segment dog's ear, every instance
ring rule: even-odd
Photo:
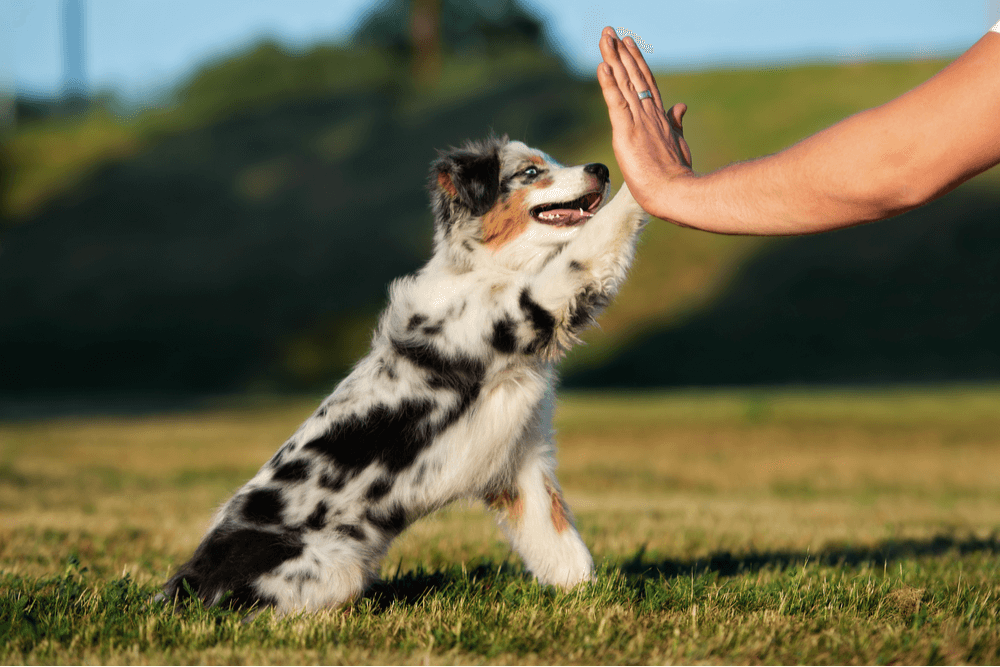
[[[432,168],[432,185],[476,216],[481,216],[491,209],[498,199],[500,186],[500,160],[499,149],[495,144],[484,150],[455,150],[441,155]]]

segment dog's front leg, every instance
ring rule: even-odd
[[[555,357],[578,341],[577,334],[591,322],[616,294],[625,277],[633,259],[636,240],[648,217],[635,200],[624,184],[614,199],[580,229],[579,233],[531,282],[528,289],[528,300],[535,304],[537,314],[548,313],[553,330],[547,350],[549,358]],[[531,317],[536,322],[544,318]]]
[[[488,505],[500,513],[500,524],[507,537],[528,568],[540,583],[568,588],[593,578],[593,560],[574,525],[570,511],[566,505],[553,471],[554,463],[548,443],[539,443],[526,457],[518,473],[513,487],[485,498]]]
[[[578,235],[573,239],[559,256],[544,269],[539,276],[540,282],[548,282],[569,273],[582,273],[599,282],[601,290],[613,295],[624,278],[633,258],[636,238],[648,217],[632,196],[627,185],[623,184],[615,197],[581,228]]]

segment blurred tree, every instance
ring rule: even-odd
[[[373,9],[360,23],[353,37],[357,43],[392,49],[401,54],[410,54],[421,57],[419,47],[431,44],[429,35],[436,31],[436,39],[443,53],[478,51],[492,52],[507,46],[519,45],[544,46],[544,27],[540,20],[516,0],[387,0]],[[436,26],[429,25],[434,15],[440,17]]]
[[[410,21],[411,40],[413,49],[411,71],[414,79],[423,85],[435,85],[440,77],[440,59],[441,55],[440,32],[440,0],[413,0]]]

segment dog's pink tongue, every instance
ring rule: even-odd
[[[538,214],[539,219],[549,224],[567,226],[576,224],[587,218],[592,217],[592,213],[578,209],[551,209]]]

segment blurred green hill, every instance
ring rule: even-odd
[[[295,74],[301,66],[312,77],[318,53],[302,59],[266,45],[244,59],[204,73],[179,95],[184,101],[175,113],[135,127],[131,156],[86,165],[75,186],[52,197],[5,233],[0,264],[0,300],[5,306],[0,341],[5,351],[4,389],[51,389],[233,390],[253,385],[298,386],[324,381],[344,370],[363,351],[390,280],[416,269],[428,257],[431,223],[424,186],[435,149],[514,126],[530,138],[569,138],[585,124],[571,102],[585,86],[565,76],[557,60],[513,51],[495,59],[451,63],[444,76],[462,84],[459,92],[445,84],[426,94],[408,87],[404,67],[386,67],[360,85],[279,94],[267,88],[272,81],[302,82]],[[243,82],[247,60],[266,73],[259,98],[243,95],[238,104],[218,95],[228,73]],[[40,128],[13,139],[14,151],[30,152],[29,143],[59,142]],[[366,66],[365,58],[327,49],[336,69]]]
[[[650,326],[617,347],[606,364],[578,371],[566,380],[573,386],[638,388],[664,386],[911,383],[996,381],[1000,375],[1000,196],[995,189],[967,187],[921,209],[882,223],[816,236],[790,238],[770,244],[740,264],[718,296],[705,307],[668,326]]]
[[[431,224],[424,184],[436,150],[496,131],[541,147],[565,162],[604,161],[620,184],[610,145],[610,130],[596,81],[577,79],[521,23],[506,23],[530,38],[443,52],[436,83],[415,82],[406,50],[373,41],[290,54],[272,43],[207,67],[176,92],[173,105],[122,120],[98,111],[80,120],[54,117],[23,125],[3,143],[3,231],[0,240],[0,393],[192,392],[329,387],[364,351],[391,280],[420,266],[429,253]],[[1000,319],[990,229],[1000,208],[995,189],[974,186],[954,193],[911,225],[905,219],[824,237],[779,241],[711,236],[654,221],[647,230],[632,278],[586,346],[572,353],[565,366],[567,381],[576,385],[686,384],[1000,376],[990,333]],[[774,151],[844,116],[889,99],[932,75],[943,62],[834,65],[662,75],[664,96],[688,102],[687,132],[700,170]],[[776,373],[770,360],[796,345],[806,351],[817,331],[847,331],[835,372],[801,370],[826,359],[829,347],[788,357],[789,373]],[[897,355],[876,374],[858,375],[867,358],[887,354]],[[906,364],[927,362],[921,349],[933,349],[934,362],[922,376]],[[701,360],[713,360],[717,369],[701,374]],[[865,346],[876,328],[882,343]],[[926,254],[948,242],[950,253]],[[786,337],[769,338],[778,326]]]

